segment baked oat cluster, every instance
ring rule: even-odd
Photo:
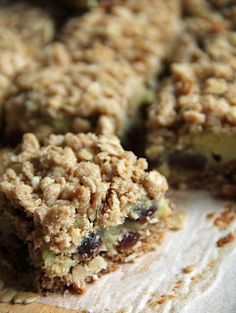
[[[35,7],[23,2],[17,2],[13,4],[0,5],[0,28],[7,28],[8,30],[13,32],[27,44],[27,48],[34,53],[39,53],[39,49],[49,42],[54,38],[54,34],[55,28],[53,20],[47,12],[39,8]]]
[[[32,57],[24,43],[17,35],[6,28],[0,27],[0,108],[2,107],[5,99],[9,92],[13,79],[21,72],[28,67],[33,67],[34,65]]]
[[[11,149],[4,148],[6,149],[1,149],[0,152],[0,174],[1,178],[6,169],[8,165],[11,152]]]
[[[236,8],[235,1],[230,1],[198,0],[182,0],[183,11],[186,15],[184,23],[185,25],[184,27],[195,36],[198,38],[202,38],[216,34],[218,34],[226,30],[233,29],[235,26],[235,10]]]
[[[206,130],[219,131],[228,131],[233,130],[236,125],[236,96],[235,92],[236,82],[235,70],[236,54],[236,32],[227,32],[226,34],[208,39],[204,41],[204,51],[196,46],[191,46],[190,49],[183,49],[179,56],[179,62],[172,64],[171,71],[171,77],[166,80],[158,89],[156,102],[150,106],[149,112],[148,127],[153,129],[155,133],[152,134],[150,139],[160,143],[160,153],[164,148],[161,146],[170,143],[163,138],[161,141],[160,137],[173,138],[172,144],[177,146],[183,139],[183,137],[188,136],[191,132],[196,133]],[[183,62],[180,61],[183,57]]]
[[[108,10],[101,8],[94,9],[80,18],[73,18],[63,27],[61,37],[67,46],[72,55],[72,58],[77,61],[83,59],[85,50],[93,51],[98,46],[105,46],[110,48],[115,51],[115,55],[110,57],[123,58],[131,64],[138,74],[148,80],[153,80],[153,76],[160,71],[162,65],[161,61],[165,58],[169,51],[170,44],[173,38],[180,30],[179,18],[180,12],[178,1],[142,0],[139,1],[131,0],[123,5],[117,5]]]
[[[94,131],[101,134],[117,134],[122,135],[130,125],[129,119],[132,119],[134,114],[138,109],[140,103],[145,100],[146,91],[144,88],[142,79],[135,74],[130,66],[125,62],[118,62],[110,61],[110,62],[94,64],[80,63],[73,65],[62,67],[53,65],[25,73],[17,77],[14,86],[15,90],[9,98],[5,105],[6,122],[5,135],[6,138],[12,138],[17,134],[32,131],[41,139],[53,132],[63,134],[69,131],[76,133],[83,132]],[[20,121],[18,119],[19,115],[23,116]]]
[[[41,48],[54,38],[54,23],[47,13],[39,9],[23,3],[9,4],[0,4],[0,132],[3,126],[2,116],[6,98],[11,92],[11,88],[16,76],[24,71],[34,69],[38,62],[38,57],[41,53]]]

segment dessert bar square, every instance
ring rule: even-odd
[[[17,75],[26,70],[31,70],[36,68],[37,61],[36,61],[41,53],[42,47],[52,39],[54,34],[54,23],[47,13],[33,6],[28,5],[24,3],[20,3],[16,4],[0,4],[0,143],[2,140],[2,131],[4,126],[3,113],[5,105],[5,101],[11,92],[12,85]]]
[[[11,151],[12,150],[7,148],[3,148],[1,149],[0,150],[0,181],[1,179],[3,174],[7,167],[8,163],[10,159]]]
[[[112,269],[117,262],[128,262],[138,255],[159,245],[165,232],[170,228],[172,211],[172,206],[170,202],[165,196],[168,186],[165,178],[156,171],[147,171],[147,163],[145,159],[137,158],[132,152],[126,151],[122,148],[117,137],[91,134],[80,134],[76,135],[68,133],[64,135],[51,135],[42,146],[33,134],[25,134],[22,142],[14,151],[10,152],[9,161],[1,180],[0,187],[0,200],[1,216],[0,227],[1,239],[0,246],[1,252],[14,270],[27,279],[36,289],[53,291],[66,289],[71,287],[80,293],[84,290],[86,283],[95,279],[103,273]],[[14,262],[15,258],[14,253],[16,253],[18,262]]]
[[[148,129],[148,140],[146,152],[148,159],[156,165],[161,167],[174,185],[184,183],[191,186],[205,187],[216,190],[222,195],[229,197],[235,195],[235,189],[236,151],[235,147],[236,135],[236,76],[235,72],[236,56],[236,32],[228,31],[202,40],[200,47],[195,39],[185,42],[185,49],[180,49],[179,59],[171,66],[171,76],[163,82],[158,90],[155,103],[150,107],[147,125]]]
[[[144,0],[128,0],[113,6],[108,10],[107,8],[96,8],[79,17],[71,18],[64,26],[60,37],[69,49],[73,60],[78,61],[84,58],[84,51],[92,53],[97,46],[104,46],[113,50],[115,53],[113,57],[124,59],[129,62],[136,72],[148,81],[153,82],[160,71],[162,67],[162,62],[168,54],[171,45],[176,35],[181,30],[180,15],[180,8],[179,1]]]
[[[28,51],[22,40],[13,32],[7,29],[0,26],[0,144],[2,140],[1,132],[3,129],[3,111],[6,98],[9,96],[11,87],[14,80],[18,74],[27,68],[31,68],[35,66],[34,62],[31,55]]]
[[[22,2],[17,1],[16,3],[12,3],[0,4],[0,28],[5,28],[13,32],[27,44],[29,50],[34,54],[38,54],[41,48],[51,41],[54,37],[55,28],[54,21],[46,11],[22,1]]]
[[[125,61],[105,61],[99,62],[93,64],[81,62],[64,66],[51,65],[46,67],[39,68],[34,71],[26,71],[22,74],[18,76],[12,88],[11,95],[5,104],[5,108],[3,118],[5,125],[4,136],[5,140],[16,140],[24,133],[33,131],[40,140],[51,133],[60,134],[64,134],[70,131],[74,133],[94,131],[98,134],[116,134],[123,137],[126,132],[138,118],[141,105],[146,102],[149,94],[145,85],[140,77],[138,77],[129,64]]]

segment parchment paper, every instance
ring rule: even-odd
[[[236,313],[236,239],[220,248],[216,246],[217,241],[230,233],[236,238],[236,221],[232,219],[231,223],[223,230],[213,225],[215,219],[224,209],[225,203],[214,199],[205,192],[172,192],[171,196],[175,202],[178,210],[183,210],[187,212],[187,219],[183,229],[176,232],[169,232],[162,246],[156,251],[147,254],[139,259],[133,264],[123,265],[115,272],[104,276],[97,282],[89,286],[87,292],[82,295],[51,295],[39,301],[71,309],[84,310],[94,313],[121,312],[133,313],[144,312],[148,313],[155,312],[208,313]],[[189,268],[189,273],[182,272],[185,267]],[[206,214],[214,212],[212,217]]]

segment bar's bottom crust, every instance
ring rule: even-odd
[[[63,292],[68,289],[72,290],[78,293],[83,293],[86,289],[86,285],[95,281],[101,276],[116,270],[119,266],[119,264],[132,262],[139,256],[143,254],[156,249],[162,243],[166,233],[173,226],[173,216],[171,216],[159,223],[148,226],[146,234],[141,237],[137,245],[133,249],[125,251],[114,256],[108,256],[103,253],[98,254],[107,262],[107,267],[90,277],[86,277],[83,283],[79,285],[74,283],[71,279],[71,274],[69,273],[62,277],[50,277],[46,276],[41,272],[32,268],[32,271],[27,273],[20,271],[19,266],[18,266],[17,270],[15,265],[18,257],[17,251],[20,251],[14,248],[16,255],[14,256],[12,251],[9,253],[2,254],[2,249],[7,250],[7,246],[11,251],[11,242],[0,243],[0,265],[5,268],[14,280],[17,279],[22,287],[26,288],[27,290],[45,292]],[[28,263],[27,257],[23,262],[25,263],[23,267]],[[14,247],[16,243],[12,243]]]

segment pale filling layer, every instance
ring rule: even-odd
[[[116,248],[117,246],[122,240],[126,234],[131,233],[137,233],[141,234],[148,228],[147,224],[154,224],[158,223],[161,219],[165,219],[173,213],[168,200],[163,197],[158,203],[158,208],[151,217],[147,217],[147,222],[142,224],[138,222],[128,220],[124,222],[124,224],[118,226],[110,227],[104,230],[102,236],[103,240],[99,251],[100,255],[95,257],[85,264],[82,261],[80,264],[79,256],[76,254],[74,254],[70,257],[62,255],[57,255],[44,247],[43,253],[42,253],[44,265],[43,267],[46,275],[51,277],[56,276],[63,276],[70,272],[73,267],[73,274],[76,267],[76,277],[80,280],[84,280],[84,277],[92,276],[98,272],[98,268],[102,267],[103,270],[107,263],[103,256],[113,256],[119,253]],[[137,242],[132,248],[133,250],[139,243],[138,239]],[[87,275],[83,274],[87,270]],[[99,262],[99,266],[95,266]],[[82,273],[80,278],[79,273]]]
[[[169,168],[191,171],[197,171],[219,165],[224,165],[236,160],[236,151],[235,147],[236,141],[236,133],[215,133],[208,131],[192,135],[191,139],[191,143],[185,147],[170,151],[163,156],[162,155],[163,162],[162,160],[161,164],[168,164]],[[165,167],[161,166],[164,170],[166,170]],[[180,176],[184,173],[179,173]]]
[[[217,163],[221,163],[224,164],[236,159],[236,133],[226,134],[219,133],[215,133],[208,131],[209,132],[204,132],[194,135],[192,141],[192,150],[203,155],[207,160],[209,165],[213,165]]]
[[[21,106],[9,103],[5,114],[5,118],[7,122],[7,128],[10,132],[28,130],[30,128],[35,132],[40,134],[40,132],[47,134],[53,130],[54,133],[63,134],[69,131],[76,132],[79,130],[72,125],[74,125],[72,121],[77,118],[84,118],[78,114],[78,116],[66,114],[62,111],[56,118],[46,114],[41,116],[41,109],[40,111],[41,104],[32,100],[28,100]],[[135,124],[139,121],[139,112],[142,106],[151,102],[154,97],[154,90],[145,86],[141,86],[141,88],[137,88],[130,96],[129,100],[126,100],[129,102],[126,109],[121,108],[117,123],[119,123],[117,133],[120,137]],[[84,121],[87,120],[90,124],[88,130],[91,131],[90,127],[96,127],[96,124],[98,117],[96,113],[89,116],[85,117]],[[23,119],[19,125],[18,117],[20,114],[24,114],[24,112],[27,112],[27,119]],[[111,118],[117,116],[110,115]]]
[[[92,255],[86,259],[81,259],[81,257],[78,253],[74,253],[70,256],[61,254],[57,254],[49,249],[46,244],[42,247],[40,252],[42,260],[38,263],[41,264],[41,269],[45,276],[50,277],[63,277],[69,274],[73,275],[71,280],[78,284],[84,281],[88,277],[92,277],[97,274],[102,270],[106,269],[108,265],[105,257],[110,257],[118,255],[126,250],[134,251],[137,246],[141,244],[140,238],[144,235],[150,224],[158,224],[163,219],[165,219],[173,213],[169,201],[163,197],[157,204],[150,201],[144,201],[142,204],[145,209],[140,218],[140,213],[138,210],[141,204],[133,208],[132,212],[122,225],[115,226],[107,228],[99,232],[102,239],[96,254]],[[10,227],[7,226],[8,222],[0,216],[0,233],[5,233],[6,237],[11,234]],[[150,202],[152,206],[156,206],[158,208],[149,215],[150,206],[149,208]],[[97,249],[96,244],[95,247]]]

